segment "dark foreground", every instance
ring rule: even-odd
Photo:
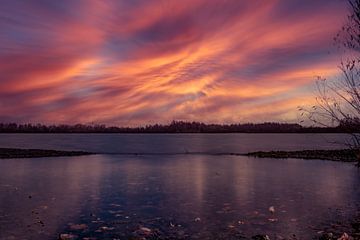
[[[76,156],[89,155],[93,153],[82,151],[64,151],[52,150],[32,149],[25,149],[5,148],[0,148],[0,159],[13,158],[30,158],[47,157],[51,157],[72,156]]]

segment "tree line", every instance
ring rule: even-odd
[[[207,124],[199,122],[174,121],[169,124],[157,124],[135,127],[124,127],[108,126],[101,124],[93,124],[89,125],[83,124],[67,125],[63,124],[57,125],[32,124],[0,123],[0,133],[348,133],[349,131],[360,130],[360,119],[351,120],[347,119],[335,127],[305,127],[299,124],[270,122],[261,123],[229,124]]]

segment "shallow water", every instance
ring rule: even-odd
[[[136,239],[136,237],[166,236],[181,239],[237,239],[241,236],[248,237],[258,234],[268,234],[272,240],[280,236],[289,238],[295,234],[298,239],[310,239],[332,224],[338,224],[352,218],[360,208],[360,173],[352,164],[314,160],[286,159],[260,159],[236,156],[188,155],[161,155],[136,156],[126,155],[99,155],[76,157],[25,159],[3,159],[0,163],[0,239],[56,239],[61,232],[75,235],[82,239],[86,237],[95,237],[99,239]],[[342,232],[342,226],[335,225],[336,230]],[[270,205],[276,209],[274,213],[269,212]]]
[[[345,146],[339,143],[344,143],[348,136],[344,134],[243,134],[238,134],[0,134],[0,147],[29,148],[33,148],[63,150],[79,150],[90,151],[98,153],[118,153],[163,154],[196,153],[210,154],[219,153],[245,153],[253,151],[286,150],[327,149],[345,148]]]

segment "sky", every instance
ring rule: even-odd
[[[65,0],[61,1],[45,0],[1,0],[0,11],[0,122],[60,124],[84,123],[130,126],[169,122],[173,120],[198,121],[209,123],[234,123],[274,121],[287,122],[300,122],[297,106],[307,106],[314,102],[316,75],[334,79],[339,73],[337,67],[340,61],[333,38],[346,20],[347,8],[345,0],[268,0],[264,1],[220,0]]]

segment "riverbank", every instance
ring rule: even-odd
[[[313,150],[291,151],[271,151],[265,152],[263,151],[251,152],[243,155],[248,156],[263,158],[290,158],[309,159],[330,160],[330,161],[353,162],[359,161],[359,152],[355,150],[349,149],[343,149],[339,150]]]
[[[53,157],[74,156],[78,156],[94,154],[94,153],[82,151],[63,151],[53,150],[33,149],[25,149],[5,148],[0,148],[0,159],[11,158],[30,158],[49,157]]]

